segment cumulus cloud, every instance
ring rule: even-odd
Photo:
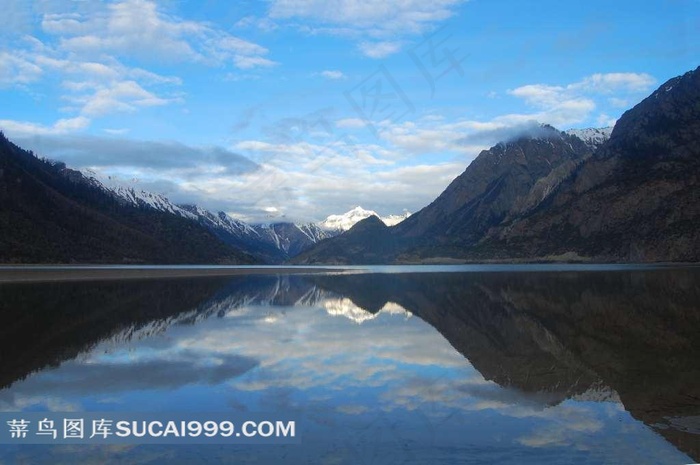
[[[106,5],[103,10],[85,17],[78,13],[46,14],[41,24],[45,33],[59,36],[61,48],[75,53],[97,56],[104,53],[133,57],[150,61],[154,59],[169,61],[193,61],[208,64],[220,64],[231,63],[240,68],[247,69],[258,66],[271,66],[274,62],[264,57],[269,52],[265,47],[232,35],[207,23],[182,19],[165,13],[159,9],[157,3],[147,0],[124,0]]]
[[[85,129],[93,119],[117,112],[133,112],[139,109],[184,102],[184,94],[173,89],[184,83],[179,76],[163,75],[131,63],[139,61],[148,65],[166,62],[186,62],[204,66],[229,67],[246,70],[276,66],[276,62],[267,57],[267,48],[233,35],[207,22],[187,20],[168,14],[151,0],[120,0],[107,3],[74,3],[58,6],[50,2],[37,4],[32,14],[39,18],[43,41],[28,35],[7,43],[0,52],[0,88],[40,83],[49,76],[57,80],[62,99],[68,104],[60,109],[74,116],[60,119],[53,125],[5,120],[3,125],[17,132],[43,134],[61,134]],[[14,3],[8,9],[19,11]]]
[[[500,120],[514,123],[523,122],[528,119],[535,119],[553,124],[569,125],[579,123],[589,118],[591,114],[597,107],[596,98],[615,94],[615,97],[608,97],[618,106],[625,101],[623,97],[637,96],[650,90],[656,81],[653,77],[645,73],[598,73],[586,77],[579,81],[566,85],[531,84],[522,86],[508,91],[510,95],[523,99],[526,103],[542,111],[528,115],[504,115]]]
[[[320,220],[331,214],[342,213],[357,205],[372,209],[383,215],[396,214],[405,210],[416,211],[429,203],[463,170],[471,154],[470,148],[458,143],[458,129],[453,127],[450,135],[444,127],[437,135],[431,134],[431,140],[443,138],[452,142],[444,145],[447,149],[442,159],[427,163],[419,159],[424,152],[406,150],[412,145],[408,133],[405,140],[398,135],[392,139],[388,134],[400,131],[388,125],[381,126],[380,139],[371,142],[363,141],[352,135],[354,130],[363,128],[366,122],[354,118],[335,119],[332,114],[319,112],[298,118],[289,118],[270,124],[265,132],[267,139],[242,139],[231,147],[261,164],[261,170],[236,179],[221,180],[215,185],[208,185],[210,194],[216,197],[223,196],[232,201],[230,210],[244,218],[254,220],[263,215],[263,219],[269,221],[270,212],[265,212],[262,208],[273,207],[276,220],[289,219]],[[421,147],[429,147],[430,141],[425,140]],[[434,145],[431,152],[440,152]],[[433,124],[439,123],[431,117]]]

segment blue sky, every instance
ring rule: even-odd
[[[45,156],[64,160],[70,165],[168,195],[177,202],[193,202],[252,221],[315,220],[361,205],[385,215],[425,207],[484,148],[536,121],[561,128],[610,126],[625,111],[668,79],[698,66],[700,51],[700,0],[584,2],[481,0],[387,0],[280,0],[225,2],[191,2],[132,0],[89,2],[67,0],[19,1],[3,1],[4,16],[0,20],[0,127],[12,140]]]

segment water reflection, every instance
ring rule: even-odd
[[[354,463],[686,463],[700,458],[700,371],[699,367],[700,290],[697,270],[676,270],[555,273],[363,274],[324,276],[255,276],[226,279],[15,285],[0,286],[0,401],[0,410],[106,410],[287,411],[304,416],[303,446],[256,448],[179,448],[175,459],[172,448],[148,446],[119,449],[82,447],[85,461],[147,463],[249,462]],[[69,463],[75,448],[11,446],[0,452],[0,459],[13,463],[26,456],[33,463]]]

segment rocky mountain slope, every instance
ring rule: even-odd
[[[622,116],[612,131],[608,129],[561,132],[547,125],[483,151],[447,188],[434,202],[396,226],[384,229],[359,227],[362,223],[339,237],[322,243],[296,258],[294,263],[413,263],[461,261],[563,260],[621,262],[700,261],[700,196],[697,179],[700,174],[700,68],[668,81],[650,96]]]
[[[630,262],[667,261],[692,262],[700,260],[700,96],[700,68],[667,82],[651,95],[620,118],[608,142],[601,146],[592,157],[562,183],[543,207],[502,225],[484,239],[476,256],[541,257],[565,255],[602,260]]]

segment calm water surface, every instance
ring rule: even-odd
[[[247,276],[167,280],[16,284],[0,284],[0,411],[233,412],[284,412],[298,417],[302,445],[112,446],[0,446],[0,464],[320,463],[335,464],[685,464],[700,461],[700,268],[585,268],[499,267],[487,269],[410,267],[309,275]]]

